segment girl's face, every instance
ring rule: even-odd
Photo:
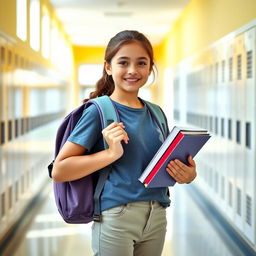
[[[151,71],[150,66],[150,59],[146,51],[139,42],[133,42],[128,44],[123,45],[112,59],[110,65],[105,62],[105,68],[108,75],[112,75],[113,80],[115,85],[115,91],[120,91],[128,93],[138,93],[138,90],[146,83]]]

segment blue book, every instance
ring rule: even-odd
[[[167,138],[157,152],[139,179],[147,188],[156,187],[165,187],[172,186],[177,182],[169,174],[166,170],[167,164],[172,160],[178,159],[185,164],[189,164],[187,160],[189,155],[193,157],[198,153],[203,146],[209,139],[211,137],[206,130],[194,129],[190,129],[180,128],[175,126]]]

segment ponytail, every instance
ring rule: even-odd
[[[105,95],[109,96],[113,93],[114,89],[114,82],[112,78],[112,76],[108,75],[104,67],[103,70],[103,74],[101,78],[101,79],[98,80],[96,84],[96,90],[93,92],[91,92],[88,99],[84,99],[83,101],[84,103],[91,99]]]

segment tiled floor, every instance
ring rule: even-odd
[[[173,191],[170,192],[173,194],[172,205],[168,210],[168,230],[162,256],[244,256],[235,246],[229,238],[223,239],[224,236],[217,231],[194,201],[189,194],[186,185],[176,185]],[[75,225],[65,224],[57,213],[52,192],[51,191],[35,217],[32,221],[28,230],[21,235],[19,241],[11,245],[12,252],[2,254],[6,256],[91,256],[92,252],[90,248],[90,224],[84,225]]]

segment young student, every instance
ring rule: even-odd
[[[137,180],[160,146],[163,140],[156,124],[152,118],[147,108],[138,97],[139,90],[146,82],[153,68],[154,63],[152,46],[147,38],[142,34],[136,31],[125,30],[114,36],[110,41],[106,49],[103,75],[96,85],[96,91],[90,94],[90,99],[107,94],[116,106],[120,116],[121,122],[111,124],[101,132],[100,121],[96,107],[92,105],[85,110],[82,117],[58,155],[55,161],[52,174],[54,181],[61,182],[75,180],[97,171],[112,163],[112,169],[106,182],[101,197],[102,221],[94,223],[92,227],[92,247],[95,255],[106,256],[160,256],[163,248],[166,230],[166,209],[170,204],[168,193],[168,188],[146,188]],[[184,164],[177,160],[168,163],[167,171],[179,184],[191,182],[196,176],[196,166],[194,160],[189,156],[189,165]],[[104,150],[102,136],[106,139],[109,148]],[[87,150],[91,154],[84,154]]]

